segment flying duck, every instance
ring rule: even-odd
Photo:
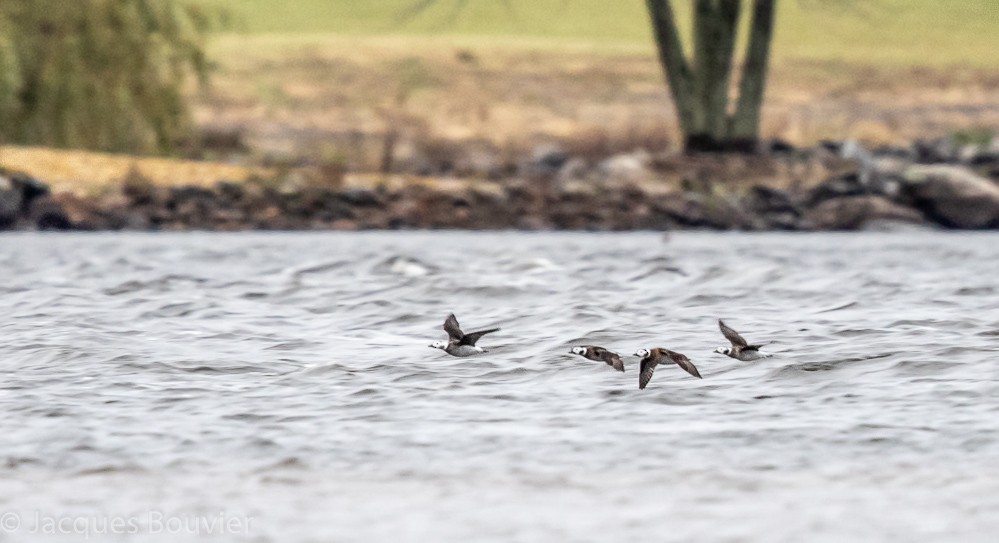
[[[593,361],[602,361],[611,366],[617,371],[624,372],[625,370],[623,361],[619,355],[602,347],[596,346],[579,346],[571,348],[570,354],[576,354]]]
[[[751,361],[772,356],[771,354],[761,352],[760,349],[767,343],[750,345],[742,336],[719,319],[718,324],[722,334],[731,342],[731,347],[719,347],[713,352],[721,354],[743,361]]]
[[[485,352],[485,350],[475,345],[482,336],[500,330],[496,328],[474,332],[466,334],[462,332],[454,314],[453,313],[448,316],[443,325],[443,329],[448,333],[449,341],[434,341],[429,347],[440,349],[453,356],[460,357],[467,357]]]
[[[656,366],[661,363],[664,364],[675,364],[693,376],[702,378],[697,369],[686,356],[680,353],[663,348],[656,348],[648,349],[640,349],[634,355],[641,357],[639,383],[639,388],[644,389],[652,377]]]

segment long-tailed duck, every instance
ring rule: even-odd
[[[462,332],[454,314],[450,314],[444,323],[443,328],[447,333],[449,337],[449,341],[436,341],[428,346],[443,350],[452,356],[461,357],[471,356],[485,352],[481,347],[477,347],[475,344],[483,335],[500,330],[496,328],[474,332],[466,334]]]
[[[579,346],[571,348],[570,354],[576,354],[593,361],[602,361],[616,370],[621,372],[625,372],[624,364],[619,354],[613,352],[598,346]]]
[[[719,319],[718,324],[722,334],[731,342],[731,347],[719,347],[714,352],[721,354],[743,361],[751,361],[772,356],[771,354],[761,352],[760,349],[768,343],[750,345],[744,338],[733,329],[727,326],[723,321]]]
[[[661,363],[664,364],[675,364],[693,376],[702,378],[697,369],[686,356],[680,353],[663,348],[656,348],[648,349],[640,349],[634,355],[641,357],[639,383],[639,388],[644,389],[652,377],[656,366]]]

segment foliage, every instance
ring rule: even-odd
[[[208,70],[202,41],[210,22],[205,9],[176,0],[3,0],[0,4],[0,142],[136,152],[166,151],[190,128],[188,110],[184,102],[184,86],[193,74],[202,82]]]

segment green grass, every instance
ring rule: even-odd
[[[516,41],[632,45],[651,48],[651,37],[644,0],[509,0],[507,4],[498,0],[438,0],[423,12],[408,16],[422,0],[296,0],[279,4],[273,0],[191,0],[205,5],[227,7],[234,16],[238,30],[251,34],[331,34],[361,36],[457,36],[489,38]],[[999,68],[999,3],[994,0],[963,0],[945,3],[938,0],[780,0],[774,49],[777,57],[904,65],[930,65],[963,64]],[[688,21],[687,0],[672,0],[683,20]]]

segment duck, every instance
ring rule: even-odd
[[[463,333],[454,314],[450,313],[443,325],[444,330],[448,335],[448,341],[435,341],[429,345],[429,347],[439,349],[455,357],[465,357],[472,356],[486,352],[486,350],[476,345],[477,341],[483,336],[500,330],[500,328],[495,328],[468,333]]]
[[[586,346],[578,346],[574,347],[570,350],[570,354],[575,354],[594,361],[602,361],[616,370],[621,372],[625,371],[624,363],[619,354],[599,346],[588,345]]]
[[[719,319],[718,324],[721,332],[725,337],[731,343],[731,347],[720,347],[714,350],[715,353],[722,354],[741,361],[752,361],[773,356],[772,354],[762,352],[760,349],[768,343],[750,344],[738,333]]]
[[[699,372],[687,356],[681,353],[660,347],[656,347],[651,349],[639,349],[634,355],[641,358],[640,364],[639,389],[645,389],[652,377],[656,366],[660,364],[673,364],[677,365],[691,375],[698,378],[702,378]]]

